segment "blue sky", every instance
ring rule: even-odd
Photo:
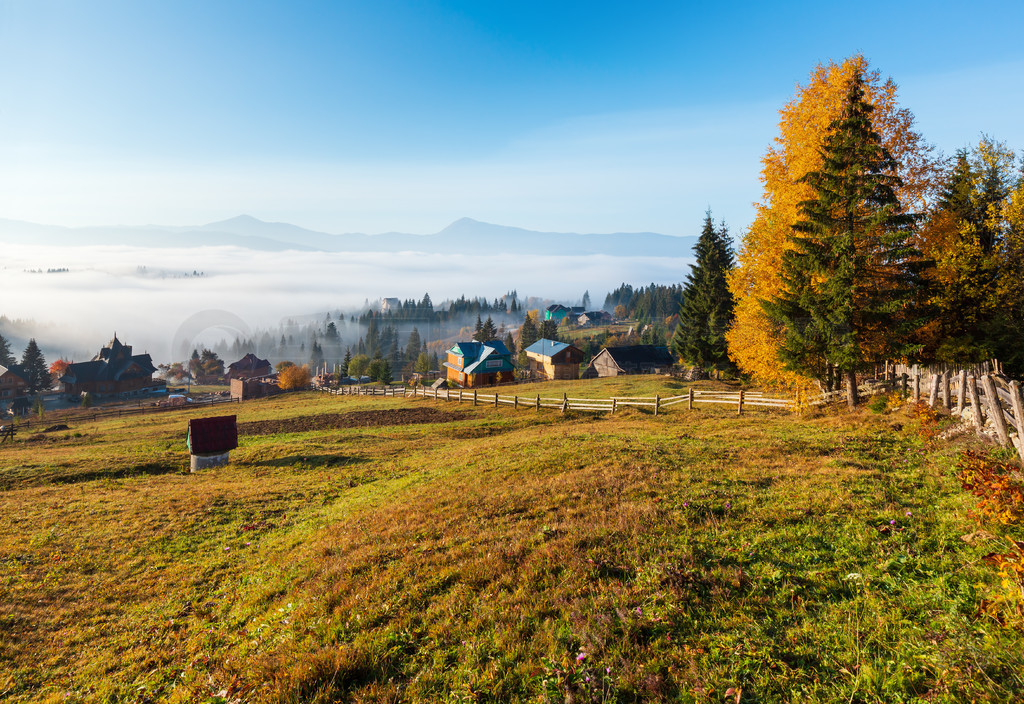
[[[901,103],[915,113],[923,136],[947,153],[975,142],[984,132],[1024,150],[1024,2],[865,2],[854,11],[842,3],[536,2],[197,2],[0,0],[0,217],[66,225],[200,224],[244,213],[332,232],[435,232],[460,216],[541,230],[597,232],[652,230],[669,234],[696,234],[707,206],[738,235],[752,217],[751,202],[759,198],[758,161],[776,132],[777,111],[818,62],[861,53],[901,86]]]

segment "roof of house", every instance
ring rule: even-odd
[[[671,366],[675,361],[666,346],[642,345],[633,345],[631,346],[611,347],[601,350],[609,354],[618,365],[645,366]]]
[[[135,377],[150,376],[157,371],[149,354],[133,355],[131,346],[122,344],[115,336],[90,362],[73,363],[68,366],[60,381],[64,383],[79,383],[97,381],[116,381]]]
[[[22,366],[18,364],[13,364],[7,367],[0,365],[0,376],[1,376],[9,372],[13,375],[28,383],[27,374]]]
[[[462,368],[445,362],[444,366],[469,374],[477,373],[481,371],[495,372],[512,370],[511,353],[501,340],[491,340],[486,342],[469,341],[457,343],[448,351],[463,357]],[[501,365],[487,368],[486,361],[501,360]]]
[[[547,357],[552,357],[566,349],[574,346],[570,344],[541,338],[525,349],[526,353],[532,353]]]
[[[269,361],[258,357],[252,353],[248,353],[241,359],[229,365],[229,370],[234,371],[252,371],[272,366]]]

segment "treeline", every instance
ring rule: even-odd
[[[819,66],[797,96],[780,111],[780,135],[763,160],[764,197],[738,251],[738,265],[728,276],[729,290],[736,300],[735,317],[726,335],[729,355],[742,371],[764,382],[797,386],[814,379],[827,389],[845,383],[851,405],[856,403],[856,375],[882,359],[963,364],[997,357],[1011,375],[1024,374],[1024,349],[1019,343],[1024,324],[1024,164],[1007,145],[989,137],[947,159],[937,154],[914,129],[913,115],[897,103],[895,82],[882,80],[860,55],[840,63]]]

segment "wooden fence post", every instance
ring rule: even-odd
[[[566,411],[568,406],[567,395],[566,393],[563,393],[563,401],[561,409],[561,412],[563,415]]]
[[[977,430],[981,430],[984,426],[984,421],[982,414],[976,377],[972,376],[968,378],[972,410],[974,417],[975,426]]]
[[[958,376],[958,389],[957,412],[958,416],[961,415],[964,409],[966,401],[966,379],[967,373],[965,369],[961,369]]]
[[[916,367],[915,368],[913,380],[913,400],[915,404],[920,402],[920,374]]]
[[[617,402],[616,398],[612,398],[611,414],[615,415],[614,414],[616,410]]]
[[[499,396],[496,388],[494,396],[494,407],[497,408],[498,406],[499,400]]]
[[[1019,383],[1014,380],[1009,383],[1013,412],[1017,434],[1017,451],[1023,463],[1024,461],[1024,400]]]
[[[984,375],[983,382],[987,404],[990,411],[990,417],[992,420],[1001,444],[1005,447],[1009,444],[1009,439],[1007,427],[1003,413],[995,382],[991,375]]]
[[[518,396],[516,395],[514,395],[514,401],[513,403],[514,409],[518,409]]]
[[[694,396],[694,390],[692,386],[688,390],[688,410],[693,410]]]
[[[739,392],[738,403],[738,407],[737,416],[742,415],[744,392],[741,388]]]
[[[655,401],[655,409],[654,414],[656,417],[659,413],[660,407],[660,394],[656,394]]]
[[[475,387],[473,390],[473,405],[476,406],[478,401],[478,391]]]
[[[943,372],[942,379],[942,396],[943,406],[948,412],[951,408],[950,383],[950,372]]]
[[[536,410],[539,412],[541,408],[540,399],[539,393],[536,397]]]
[[[938,395],[940,379],[938,374],[933,374],[930,383],[929,402],[929,407],[934,408],[936,404]]]

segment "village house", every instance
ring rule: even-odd
[[[512,381],[514,377],[514,366],[511,359],[511,354],[502,341],[492,340],[485,342],[468,341],[459,342],[447,351],[447,360],[443,366],[447,368],[447,379],[469,388]]]
[[[271,363],[267,360],[259,358],[254,353],[248,353],[241,359],[229,365],[226,379],[229,383],[235,379],[247,379],[271,375],[274,371]]]
[[[612,315],[604,311],[589,311],[580,315],[577,319],[577,324],[582,327],[589,327],[593,326],[611,324],[613,320]]]
[[[15,399],[22,397],[26,395],[25,391],[28,385],[27,375],[20,365],[15,364],[8,367],[0,365],[0,408],[9,407]]]
[[[546,309],[544,315],[544,321],[553,320],[558,324],[569,315],[574,319],[585,312],[584,307],[569,307],[559,304],[553,304]]]
[[[583,378],[592,378],[636,374],[666,373],[673,365],[675,361],[666,346],[642,345],[626,346],[605,348],[595,356],[583,374]]]
[[[546,339],[540,339],[525,349],[526,356],[529,361],[529,371],[536,377],[547,380],[566,379],[579,379],[579,369],[584,359],[583,351],[570,344]]]
[[[72,396],[88,393],[96,397],[123,397],[144,395],[165,390],[165,381],[152,379],[156,369],[149,354],[133,355],[131,346],[122,344],[116,336],[89,362],[73,363],[69,365],[60,380],[65,395]]]

